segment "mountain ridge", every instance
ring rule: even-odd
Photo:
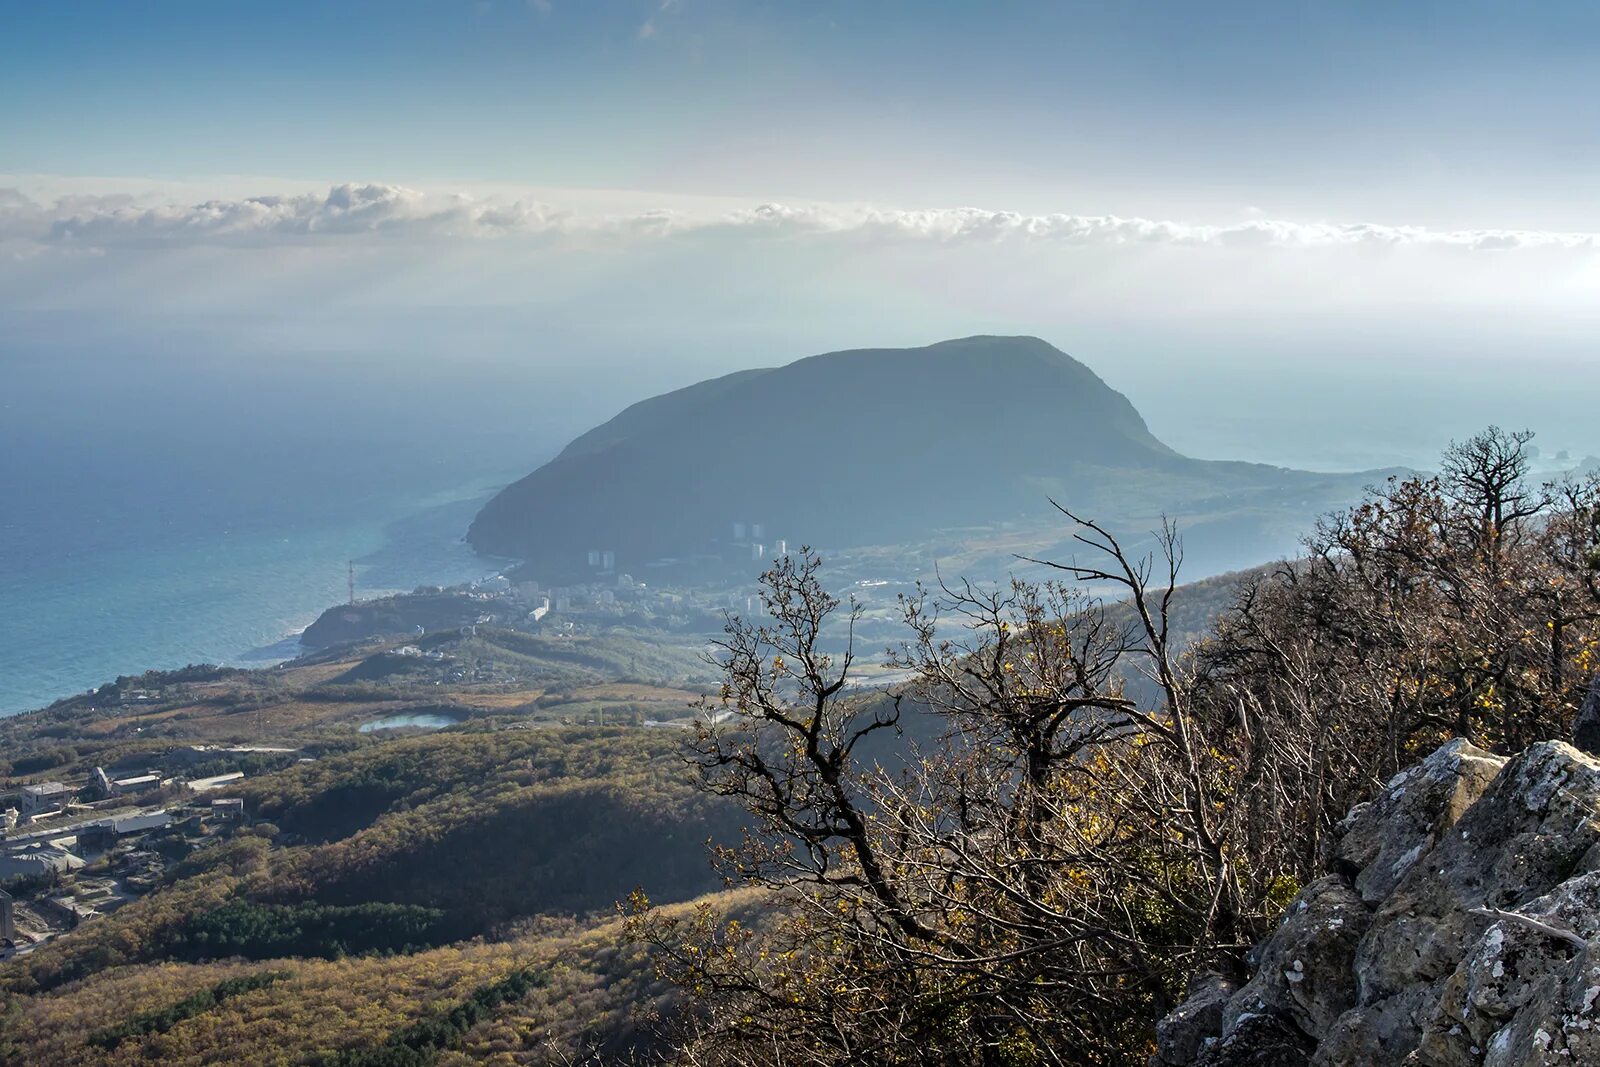
[[[852,349],[812,356],[781,366],[739,371],[641,401],[572,441],[556,458],[501,491],[477,514],[467,539],[481,553],[524,559],[539,576],[559,579],[583,573],[592,551],[613,552],[617,569],[637,568],[664,558],[734,556],[748,543],[746,561],[777,539],[831,547],[906,543],[951,526],[1038,520],[1048,514],[1051,498],[1098,501],[1114,488],[1157,478],[1164,500],[1180,502],[1238,489],[1252,490],[1321,477],[1264,465],[1192,459],[1156,438],[1131,401],[1083,363],[1037,337],[978,335],[915,348]]]

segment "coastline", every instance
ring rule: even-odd
[[[473,553],[461,535],[486,494],[482,481],[410,498],[400,512],[308,530],[291,520],[281,529],[259,530],[253,538],[230,537],[224,548],[167,545],[153,554],[158,562],[139,571],[109,573],[100,581],[87,574],[65,581],[19,582],[3,655],[33,669],[0,670],[0,718],[44,708],[123,676],[205,662],[245,668],[269,667],[302,656],[299,637],[324,611],[345,601],[346,568],[354,557],[358,599],[371,599],[434,584],[453,585],[483,577],[505,564]],[[50,628],[30,625],[38,617],[52,621]]]

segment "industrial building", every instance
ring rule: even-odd
[[[18,878],[48,877],[77,870],[85,865],[84,860],[63,848],[40,842],[21,847],[0,855],[0,882]]]
[[[74,796],[74,792],[61,782],[51,781],[24,786],[21,791],[21,815],[29,819],[43,815],[56,813],[64,810]]]
[[[211,812],[214,819],[229,821],[238,821],[244,817],[244,802],[242,798],[219,798],[211,801]]]
[[[169,827],[173,821],[171,814],[165,809],[116,817],[81,828],[78,832],[80,844],[98,847],[108,847],[115,844],[120,838],[135,834],[141,834]]]

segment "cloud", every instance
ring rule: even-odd
[[[637,39],[648,40],[657,36],[660,30],[657,20],[659,15],[677,13],[677,0],[661,0],[656,8],[656,12],[640,24],[636,32]]]
[[[1442,230],[1391,224],[1310,222],[1254,217],[1226,224],[1060,213],[1036,215],[977,208],[916,210],[768,203],[730,210],[637,209],[623,212],[579,212],[536,200],[428,192],[387,184],[341,184],[323,193],[259,196],[188,203],[143,201],[126,195],[66,197],[46,206],[13,189],[0,189],[0,245],[107,251],[118,247],[314,243],[365,240],[464,241],[535,236],[646,240],[698,234],[774,239],[973,244],[1021,243],[1110,247],[1151,246],[1238,248],[1376,248],[1431,247],[1481,252],[1538,249],[1600,250],[1600,233],[1506,229]]]
[[[166,204],[142,206],[125,197],[64,199],[49,210],[11,200],[0,201],[0,214],[9,218],[1,232],[15,233],[29,222],[47,221],[48,227],[35,238],[52,244],[81,245],[156,242],[184,243],[225,242],[261,237],[332,238],[390,232],[459,237],[538,229],[550,225],[555,214],[541,205],[524,202],[498,203],[457,196],[433,197],[400,186],[343,184],[333,187],[324,195],[264,196],[230,200],[212,200],[190,205]]]
[[[916,211],[867,210],[853,215],[768,204],[737,217],[747,225],[831,232],[857,231],[936,241],[992,241],[1017,240],[1117,246],[1149,244],[1234,247],[1405,246],[1437,246],[1489,250],[1527,247],[1600,248],[1600,233],[1509,230],[1438,230],[1409,226],[1315,223],[1253,218],[1243,222],[1220,225],[1106,215],[1047,214],[1037,215],[969,208]]]

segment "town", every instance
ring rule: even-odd
[[[79,781],[42,780],[0,794],[0,959],[27,953],[60,934],[114,910],[160,886],[168,867],[200,849],[214,846],[248,823],[243,798],[228,795],[228,788],[242,781],[247,772],[227,766],[277,766],[305,760],[296,749],[279,746],[216,746],[189,743],[158,754],[143,754],[137,764],[101,768]]]

